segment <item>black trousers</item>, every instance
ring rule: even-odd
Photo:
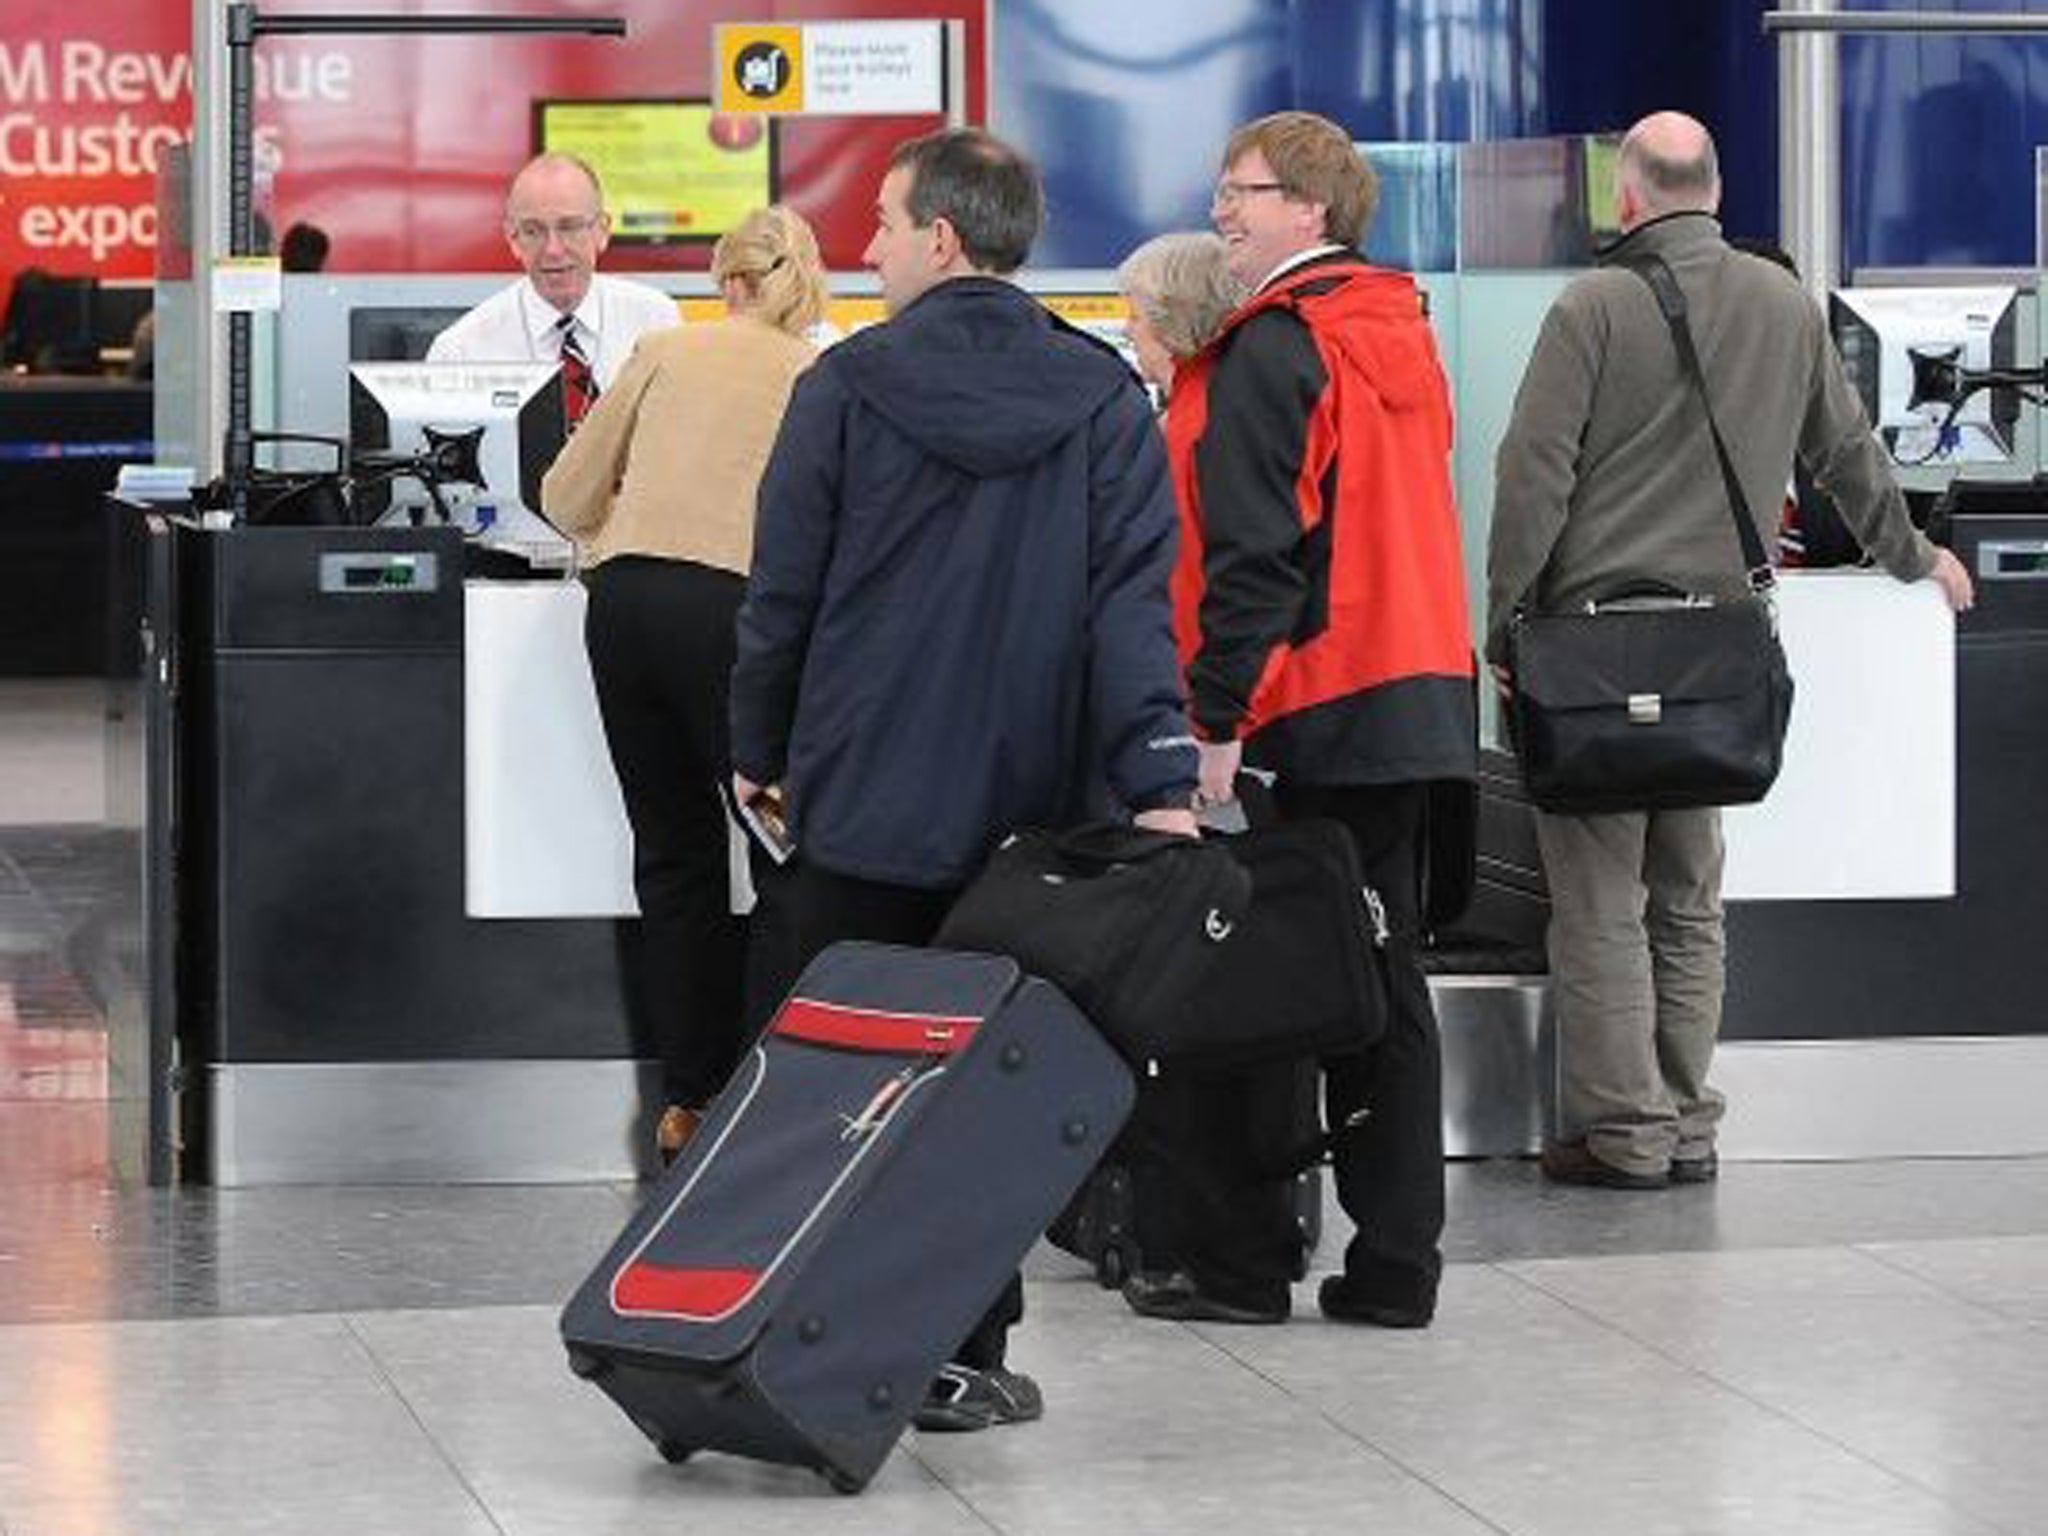
[[[587,573],[586,641],[603,725],[635,841],[634,884],[642,915],[620,923],[620,945],[628,1004],[638,1045],[661,1061],[664,1097],[669,1103],[699,1106],[714,1096],[730,1074],[742,1044],[743,923],[730,912],[729,832],[720,786],[730,773],[728,689],[735,648],[734,622],[746,585],[739,575],[681,561],[622,555]]]
[[[1358,1229],[1345,1254],[1344,1272],[1361,1293],[1400,1306],[1433,1303],[1441,1268],[1439,1244],[1444,1218],[1440,1043],[1427,986],[1417,960],[1426,786],[1282,786],[1275,793],[1282,820],[1331,819],[1346,825],[1357,847],[1364,876],[1382,895],[1391,933],[1386,955],[1391,1002],[1386,1032],[1372,1047],[1321,1061],[1325,1123],[1334,1129],[1358,1121],[1332,1145],[1337,1201]],[[1171,1260],[1211,1295],[1247,1306],[1276,1306],[1285,1298],[1296,1248],[1290,1182],[1274,1173],[1274,1159],[1301,1139],[1303,1075],[1313,1064],[1283,1061],[1207,1076],[1157,1079],[1152,1125],[1164,1129],[1170,1155],[1146,1159],[1139,1199],[1165,1200],[1164,1245]]]
[[[926,946],[959,894],[959,888],[925,889],[857,879],[803,864],[800,857],[761,893],[772,910],[756,914],[772,924],[778,935],[779,961],[755,966],[749,987],[771,989],[771,997],[750,996],[748,1014],[764,1023],[809,961],[835,941],[860,940],[914,946]],[[956,1362],[979,1369],[993,1369],[1004,1364],[1008,1330],[1023,1317],[1022,1279],[1014,1274],[976,1327],[954,1352]]]

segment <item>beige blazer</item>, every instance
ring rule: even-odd
[[[620,374],[586,416],[543,480],[542,505],[549,519],[581,545],[586,566],[625,553],[686,560],[745,575],[751,564],[757,488],[795,380],[816,355],[810,343],[743,315],[651,333],[640,340]]]

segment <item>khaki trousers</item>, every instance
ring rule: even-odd
[[[1536,814],[1537,830],[1552,906],[1548,945],[1558,1028],[1561,1140],[1583,1140],[1595,1155],[1626,1172],[1654,1174],[1674,1160],[1701,1158],[1711,1151],[1724,1100],[1707,1082],[1720,1022],[1725,951],[1720,890],[1724,854],[1719,811],[1711,808],[1585,816]]]

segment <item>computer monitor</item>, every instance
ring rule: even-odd
[[[423,360],[435,338],[467,312],[465,305],[362,305],[351,308],[348,316],[349,360],[367,362]]]
[[[566,413],[557,363],[390,363],[357,363],[350,366],[350,465],[355,484],[354,511],[358,523],[449,521],[483,542],[539,550],[560,548],[565,540],[540,514],[540,482],[566,439]]]
[[[91,373],[99,368],[99,348],[94,321],[95,280],[89,276],[58,275],[32,269],[21,272],[15,279],[0,340],[0,363],[38,373]]]
[[[100,356],[104,359],[109,353],[122,354],[132,346],[137,326],[154,305],[154,283],[149,280],[99,280],[93,291],[92,305],[95,340]]]
[[[2009,285],[1841,288],[1831,296],[1830,319],[1835,342],[1867,413],[1892,457],[1901,464],[1996,464],[2012,459],[2020,400],[2010,388],[1983,390],[1966,400],[1944,433],[1950,405],[1945,401],[1914,402],[1914,354],[1949,356],[1966,371],[2013,367],[2017,361],[2018,315],[2017,290]]]

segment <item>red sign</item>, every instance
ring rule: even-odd
[[[510,271],[499,223],[506,182],[531,151],[535,100],[709,96],[713,25],[720,22],[893,18],[956,19],[966,22],[970,121],[985,121],[986,0],[780,0],[554,0],[548,14],[624,17],[626,39],[459,35],[267,38],[254,48],[260,208],[273,231],[301,221],[322,227],[333,244],[327,268],[340,273]],[[23,268],[146,279],[157,271],[157,173],[170,147],[187,139],[191,115],[190,6],[175,0],[8,0],[8,28],[0,40],[0,301]],[[932,117],[788,121],[779,148],[781,196],[815,224],[829,266],[854,269],[871,230],[871,201],[891,148],[904,137],[936,125]],[[703,249],[614,248],[604,263],[609,270],[703,267]],[[533,0],[471,0],[463,12],[535,15]],[[360,8],[294,0],[268,0],[266,15]]]

